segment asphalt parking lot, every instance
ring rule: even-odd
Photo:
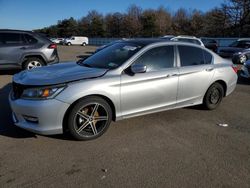
[[[0,82],[0,187],[193,187],[250,187],[250,82],[240,80],[234,93],[224,99],[220,107],[213,111],[206,111],[199,107],[186,108],[153,114],[112,123],[108,131],[101,137],[95,140],[86,142],[75,141],[64,135],[48,136],[40,136],[15,127],[11,119],[11,111],[7,99],[11,86],[11,79],[15,71],[0,71]],[[93,51],[96,47],[59,46],[59,56],[62,61],[75,60],[75,56],[87,54]],[[218,123],[227,123],[229,127],[219,127]]]

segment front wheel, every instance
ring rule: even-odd
[[[210,86],[210,87],[207,91],[204,98],[203,102],[203,106],[204,105],[206,109],[212,110],[217,108],[221,102],[223,98],[224,94],[224,89],[222,85],[218,83],[214,83],[214,84]]]
[[[112,118],[112,111],[109,105],[106,101],[101,98],[97,97],[90,97],[88,98],[80,100],[75,106],[74,106],[69,114],[68,123],[68,128],[70,133],[75,139],[80,140],[91,140],[97,138],[103,134],[108,128],[111,122]]]
[[[29,58],[25,61],[23,65],[23,69],[28,70],[34,69],[35,68],[44,66],[45,64],[40,58],[32,57],[30,58]]]
[[[69,42],[66,44],[69,46],[71,46],[71,43]]]

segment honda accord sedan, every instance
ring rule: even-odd
[[[75,139],[82,140],[87,140],[94,139],[102,135],[108,128],[111,122],[133,117],[171,109],[203,104],[207,109],[212,110],[218,107],[223,98],[233,92],[236,86],[237,79],[237,75],[233,66],[229,61],[220,57],[211,51],[205,48],[194,44],[181,42],[164,42],[157,40],[130,40],[117,43],[106,48],[83,60],[73,63],[63,63],[21,72],[13,76],[13,89],[10,95],[9,99],[13,114],[13,120],[17,126],[39,134],[49,135],[69,132]]]

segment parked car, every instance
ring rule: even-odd
[[[238,64],[243,64],[248,60],[250,60],[250,48],[246,49],[245,49],[239,52],[234,53],[232,59],[233,63]]]
[[[89,44],[89,42],[88,37],[76,36],[71,36],[73,37],[67,38],[64,40],[64,44],[69,45],[67,46],[74,45],[80,45],[85,46]]]
[[[16,68],[27,69],[31,69],[49,64],[56,63],[59,61],[56,44],[52,43],[49,39],[37,33],[29,31],[13,30],[5,30],[1,29],[0,32],[0,69],[11,69]]]
[[[250,79],[250,60],[249,60],[245,62],[241,68],[240,76],[244,78]]]
[[[193,36],[178,36],[170,39],[171,41],[175,41],[186,42],[196,44],[201,46],[205,46],[201,40],[202,39],[197,38]]]
[[[176,36],[173,35],[166,35],[162,37],[160,37],[161,39],[170,40]]]
[[[229,45],[229,47],[222,48],[219,50],[219,54],[221,57],[228,58],[232,58],[233,62],[236,63],[240,63],[242,64],[248,60],[250,56],[250,39],[240,39],[236,41]]]
[[[53,38],[49,39],[54,43],[57,44],[61,44],[63,42],[64,38]]]
[[[96,138],[102,135],[108,128],[112,120],[114,121],[137,116],[166,110],[202,104],[208,109],[212,110],[218,107],[224,97],[227,96],[234,91],[237,81],[237,75],[234,68],[229,60],[221,58],[216,54],[205,48],[197,45],[179,42],[158,42],[158,40],[129,40],[114,44],[96,53],[85,60],[74,63],[65,63],[54,65],[19,73],[13,76],[13,89],[10,95],[9,101],[13,112],[13,119],[16,125],[20,127],[36,133],[45,134],[58,134],[68,130],[77,140],[88,140]]]
[[[207,38],[202,38],[201,40],[205,46],[207,48],[215,52],[216,54],[218,50],[218,44],[216,40]]]

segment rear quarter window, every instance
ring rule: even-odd
[[[24,34],[25,40],[26,38],[26,43],[31,44],[35,44],[39,41],[36,39],[32,36],[28,34]]]
[[[208,52],[204,50],[202,50],[204,55],[205,64],[211,64],[213,59],[213,56]]]

